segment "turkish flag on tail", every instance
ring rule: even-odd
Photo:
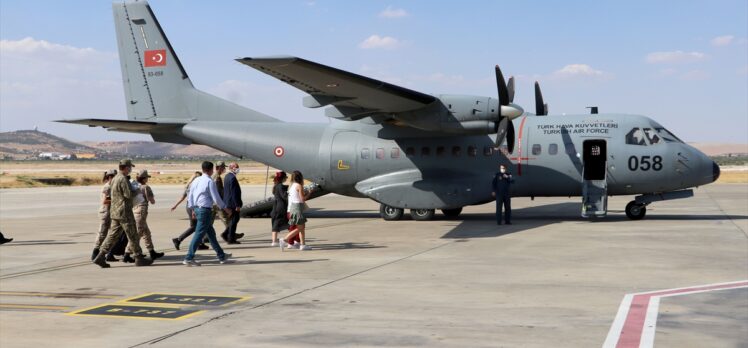
[[[166,66],[166,50],[162,49],[160,50],[151,50],[145,51],[144,62],[145,67],[149,67]]]

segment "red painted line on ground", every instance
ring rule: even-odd
[[[626,348],[639,347],[649,304],[652,297],[656,297],[671,296],[685,293],[734,288],[748,286],[748,281],[737,283],[705,286],[668,290],[637,294],[633,298],[629,310],[616,346],[618,348]]]

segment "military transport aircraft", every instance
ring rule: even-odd
[[[59,121],[107,128],[116,131],[150,134],[155,141],[183,144],[203,144],[242,158],[251,159],[285,171],[299,170],[325,192],[372,199],[381,204],[380,213],[385,220],[399,220],[407,208],[415,220],[430,220],[439,208],[447,217],[457,217],[465,206],[492,202],[490,183],[499,163],[507,164],[516,175],[511,195],[526,197],[557,196],[582,196],[581,212],[584,217],[606,216],[608,195],[639,195],[625,207],[628,218],[641,219],[652,202],[693,196],[691,188],[716,181],[720,168],[703,153],[683,142],[657,122],[645,116],[601,113],[550,116],[536,82],[535,91],[535,114],[529,114],[513,102],[514,92],[513,77],[506,83],[498,65],[495,69],[498,96],[430,95],[294,57],[241,58],[237,61],[308,93],[302,104],[311,108],[325,107],[330,124],[287,123],[195,89],[147,1],[127,1],[113,4],[113,9],[129,120],[83,119]]]

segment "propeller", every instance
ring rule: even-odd
[[[496,64],[495,71],[498,94],[499,114],[499,119],[497,125],[495,143],[495,147],[499,147],[506,138],[507,142],[507,149],[510,153],[513,152],[514,144],[514,127],[509,117],[509,114],[515,114],[519,115],[523,112],[520,107],[512,104],[514,96],[514,78],[510,77],[508,84],[504,79],[503,75],[499,66]],[[503,115],[507,113],[507,117]]]
[[[535,101],[536,115],[541,116],[547,115],[548,113],[548,105],[544,103],[544,102],[542,94],[539,83],[536,80],[535,85]]]

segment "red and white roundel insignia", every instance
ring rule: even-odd
[[[284,155],[285,151],[283,147],[279,146],[278,146],[274,149],[274,153],[276,157],[282,157]]]

